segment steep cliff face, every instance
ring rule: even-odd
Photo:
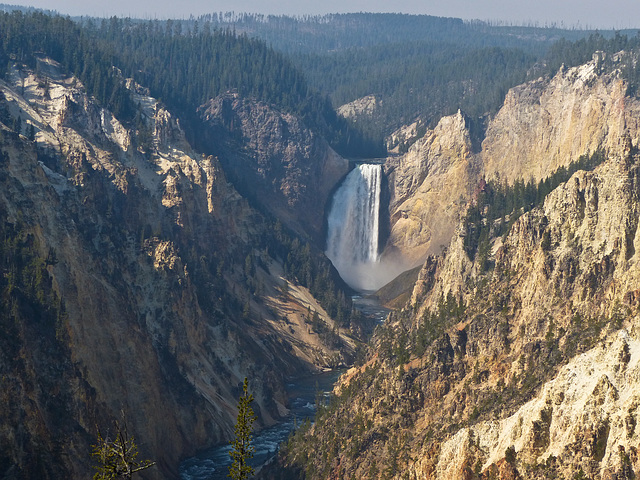
[[[427,254],[440,252],[443,246],[448,244],[456,224],[474,189],[479,169],[471,150],[471,142],[463,115],[459,112],[452,116],[443,118],[433,130],[429,130],[423,137],[413,144],[405,155],[387,158],[385,170],[388,177],[391,201],[389,206],[391,231],[384,254],[391,255],[398,252],[407,265],[412,266],[422,262]]]
[[[638,439],[634,427],[640,388],[634,378],[638,323],[636,289],[638,278],[636,247],[639,208],[638,157],[613,157],[593,173],[579,172],[549,196],[543,207],[519,219],[503,243],[495,242],[495,268],[488,277],[466,258],[461,241],[453,242],[451,251],[438,269],[427,263],[421,282],[414,293],[414,302],[427,310],[451,292],[468,305],[464,321],[445,334],[454,351],[462,347],[461,355],[453,355],[449,389],[440,406],[446,405],[452,415],[451,421],[464,427],[451,432],[439,447],[437,462],[423,450],[422,459],[409,469],[419,476],[428,472],[434,478],[485,478],[492,474],[498,478],[531,478],[572,477],[581,471],[589,478],[630,478],[639,467],[637,460]],[[490,294],[489,302],[477,301],[480,291]],[[479,311],[473,304],[485,304]],[[490,412],[495,418],[482,418]]]
[[[200,114],[208,126],[209,144],[214,151],[219,151],[225,168],[241,192],[257,202],[297,231],[311,236],[322,246],[322,233],[325,210],[331,192],[336,184],[348,171],[348,161],[336,154],[323,139],[311,131],[295,116],[281,112],[266,104],[245,99],[234,93],[228,93],[211,100],[200,108]]]
[[[600,54],[595,54],[593,61],[578,67],[561,69],[551,80],[540,79],[509,90],[503,107],[489,125],[482,146],[482,155],[485,175],[488,179],[496,175],[509,182],[519,179],[539,181],[554,171],[583,155],[601,148],[613,154],[618,154],[625,148],[627,136],[637,146],[640,133],[638,115],[640,107],[636,99],[625,97],[626,85],[617,69],[606,73],[602,71]]]
[[[51,303],[62,312],[53,331],[38,339],[38,317],[12,298],[20,292],[15,288],[4,291],[8,304],[17,305],[1,324],[9,339],[18,324],[17,347],[11,357],[1,358],[3,402],[13,408],[2,414],[0,466],[10,475],[37,475],[43,478],[80,477],[90,474],[89,444],[96,439],[95,425],[106,430],[122,409],[144,455],[157,461],[159,467],[148,474],[157,478],[176,478],[179,460],[201,448],[226,440],[232,434],[239,383],[248,375],[262,426],[270,424],[286,411],[284,379],[339,360],[354,347],[305,288],[292,282],[284,293],[281,262],[268,253],[281,250],[282,232],[273,232],[270,224],[228,183],[217,158],[198,155],[191,149],[177,120],[141,87],[129,82],[136,104],[140,104],[138,127],[126,127],[108,111],[98,106],[77,80],[64,74],[55,62],[42,57],[37,74],[26,69],[10,71],[9,82],[0,82],[2,118],[12,119],[24,136],[0,124],[1,173],[0,210],[7,232],[19,225],[18,239],[29,244],[35,258],[47,259],[44,277],[50,284]],[[319,313],[319,321],[338,334],[329,340],[308,327],[310,309]]]
[[[487,258],[473,260],[465,246],[465,222],[459,223],[442,257],[427,256],[409,302],[378,330],[365,364],[344,376],[332,403],[322,411],[315,425],[299,433],[281,457],[281,466],[301,472],[307,478],[396,478],[459,479],[634,478],[640,467],[638,452],[640,441],[636,427],[640,390],[636,377],[640,318],[638,314],[640,183],[640,156],[637,149],[636,100],[624,97],[625,84],[614,74],[596,74],[597,61],[579,68],[560,72],[551,80],[533,82],[511,91],[503,109],[489,125],[476,175],[499,175],[502,180],[522,179],[528,168],[533,168],[533,179],[545,178],[556,167],[565,166],[582,154],[604,148],[608,159],[592,172],[579,171],[548,195],[541,206],[517,218],[505,235],[489,238]],[[429,157],[404,176],[390,171],[393,199],[407,198],[419,205],[419,186],[433,173],[427,166]],[[467,154],[468,149],[448,149],[443,166]],[[401,163],[420,147],[420,140],[405,157],[395,160]],[[544,128],[540,117],[545,110],[549,124]]]
[[[472,153],[469,131],[460,114],[443,118],[434,130],[430,130],[402,156],[389,158],[387,164],[391,192],[390,213],[392,233],[387,246],[388,252],[397,251],[412,263],[423,261],[429,253],[439,253],[442,245],[447,245],[460,218],[479,183],[484,179],[498,178],[510,184],[517,180],[538,182],[584,155],[602,149],[613,155],[623,155],[629,144],[637,146],[640,138],[640,104],[637,99],[625,97],[626,85],[620,74],[617,56],[612,59],[612,67],[604,72],[601,54],[595,54],[594,60],[582,66],[560,70],[553,78],[539,79],[510,89],[501,110],[488,122],[480,153]]]

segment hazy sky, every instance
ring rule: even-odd
[[[187,18],[192,14],[196,16],[207,13],[226,11],[299,15],[344,12],[396,12],[457,17],[467,19],[500,20],[517,23],[537,22],[541,26],[554,22],[568,27],[615,28],[619,29],[640,27],[640,0],[418,0],[405,0],[399,3],[386,0],[280,0],[276,1],[244,0],[15,0],[0,0],[9,4],[21,4],[56,10],[60,13],[74,15],[109,16],[113,15],[163,19],[168,18]]]

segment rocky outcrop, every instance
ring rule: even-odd
[[[348,171],[348,162],[333,151],[326,141],[307,128],[300,119],[288,113],[281,112],[264,103],[243,98],[235,93],[227,93],[209,101],[198,110],[206,124],[210,137],[209,148],[220,153],[223,164],[231,179],[240,191],[297,231],[309,235],[316,240],[318,245],[323,245],[322,233],[326,205],[335,186]]]
[[[482,156],[486,178],[498,176],[510,183],[517,179],[540,181],[562,166],[566,166],[581,155],[591,153],[599,148],[618,156],[630,140],[636,146],[640,137],[640,105],[635,99],[626,97],[626,84],[616,69],[607,73],[601,72],[602,59],[595,53],[593,61],[579,67],[563,68],[550,80],[541,78],[510,90],[501,109],[489,124],[482,146]]]
[[[391,201],[389,206],[391,231],[385,251],[386,255],[398,254],[410,267],[422,262],[428,253],[440,253],[443,247],[448,244],[460,216],[472,194],[479,173],[471,148],[471,142],[463,115],[459,112],[452,116],[443,118],[433,130],[428,130],[424,137],[414,143],[404,156],[387,158],[385,170],[388,177]]]
[[[375,95],[369,95],[338,107],[337,112],[340,115],[346,118],[356,121],[359,116],[371,116],[379,106],[380,102]]]
[[[531,478],[528,470],[538,469],[536,478],[572,477],[582,472],[590,478],[631,478],[640,466],[637,455],[638,441],[635,428],[639,402],[638,387],[635,380],[638,373],[639,343],[631,338],[625,329],[609,336],[597,347],[575,358],[560,370],[553,380],[545,384],[534,398],[520,407],[513,415],[500,420],[484,421],[461,430],[442,445],[438,463],[439,478],[460,478],[467,464],[482,464],[481,469],[489,470],[505,461],[505,452],[511,451],[509,461],[513,470],[522,478]],[[411,469],[418,476],[424,459]],[[500,473],[498,479],[513,478]]]
[[[419,119],[409,125],[404,125],[389,135],[386,140],[386,145],[389,152],[394,154],[405,153],[407,152],[409,147],[425,134],[427,129],[423,121]]]

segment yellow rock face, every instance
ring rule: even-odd
[[[503,107],[488,124],[480,153],[473,153],[468,129],[461,113],[443,118],[434,129],[430,130],[403,155],[386,159],[385,171],[389,175],[391,232],[385,251],[386,255],[399,254],[408,266],[420,264],[428,254],[438,254],[451,239],[457,224],[481,179],[498,178],[512,184],[516,179],[541,181],[562,166],[567,166],[581,156],[603,148],[611,157],[624,158],[632,147],[638,145],[640,136],[640,103],[635,99],[625,97],[626,85],[617,73],[599,74],[596,60],[579,67],[561,70],[551,79],[539,79],[511,89],[506,96]]]
[[[550,82],[540,79],[512,89],[508,93],[503,107],[489,125],[482,147],[482,160],[486,177],[491,178],[497,175],[509,182],[519,179],[539,181],[560,167],[565,166],[582,155],[603,148],[613,155],[621,155],[631,139],[633,145],[638,145],[638,105],[636,101],[625,97],[626,85],[616,74],[598,75],[596,62],[592,61],[584,66],[561,70]]]
[[[425,136],[414,144],[404,156],[388,158],[385,167],[389,180],[391,197],[390,206],[391,232],[386,251],[387,256],[392,251],[399,251],[408,266],[414,266],[422,262],[427,254],[440,252],[442,247],[449,242],[456,224],[472,193],[478,175],[474,156],[471,151],[471,143],[463,116],[459,111],[456,115],[444,117],[434,129],[427,132]]]

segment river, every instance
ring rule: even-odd
[[[375,297],[358,295],[352,297],[353,307],[360,311],[364,317],[365,317],[375,326],[382,324],[386,319],[391,310],[381,306],[377,299]]]
[[[277,451],[279,444],[288,438],[297,423],[298,426],[308,418],[313,420],[315,413],[315,404],[316,394],[319,390],[329,394],[338,378],[344,370],[336,370],[303,378],[287,385],[287,391],[290,401],[290,414],[280,423],[256,433],[253,440],[255,451],[254,457],[251,463],[254,468],[263,464],[272,457]],[[231,463],[229,452],[231,448],[228,444],[213,448],[183,462],[180,467],[180,476],[182,480],[218,480],[227,479],[228,467]]]
[[[287,385],[287,392],[290,404],[290,414],[282,422],[258,432],[254,435],[253,443],[255,448],[255,453],[251,463],[254,468],[262,465],[274,456],[280,443],[286,440],[295,427],[308,419],[314,420],[315,412],[315,402],[318,390],[328,395],[333,389],[334,385],[344,370],[335,370],[329,372],[313,375],[293,381]],[[202,452],[195,457],[185,460],[180,467],[180,476],[182,480],[220,480],[227,479],[228,467],[231,463],[229,452],[232,448],[228,445],[222,445]],[[376,300],[368,297],[355,296],[353,299],[354,305],[374,326],[383,322],[390,311],[379,305]]]

